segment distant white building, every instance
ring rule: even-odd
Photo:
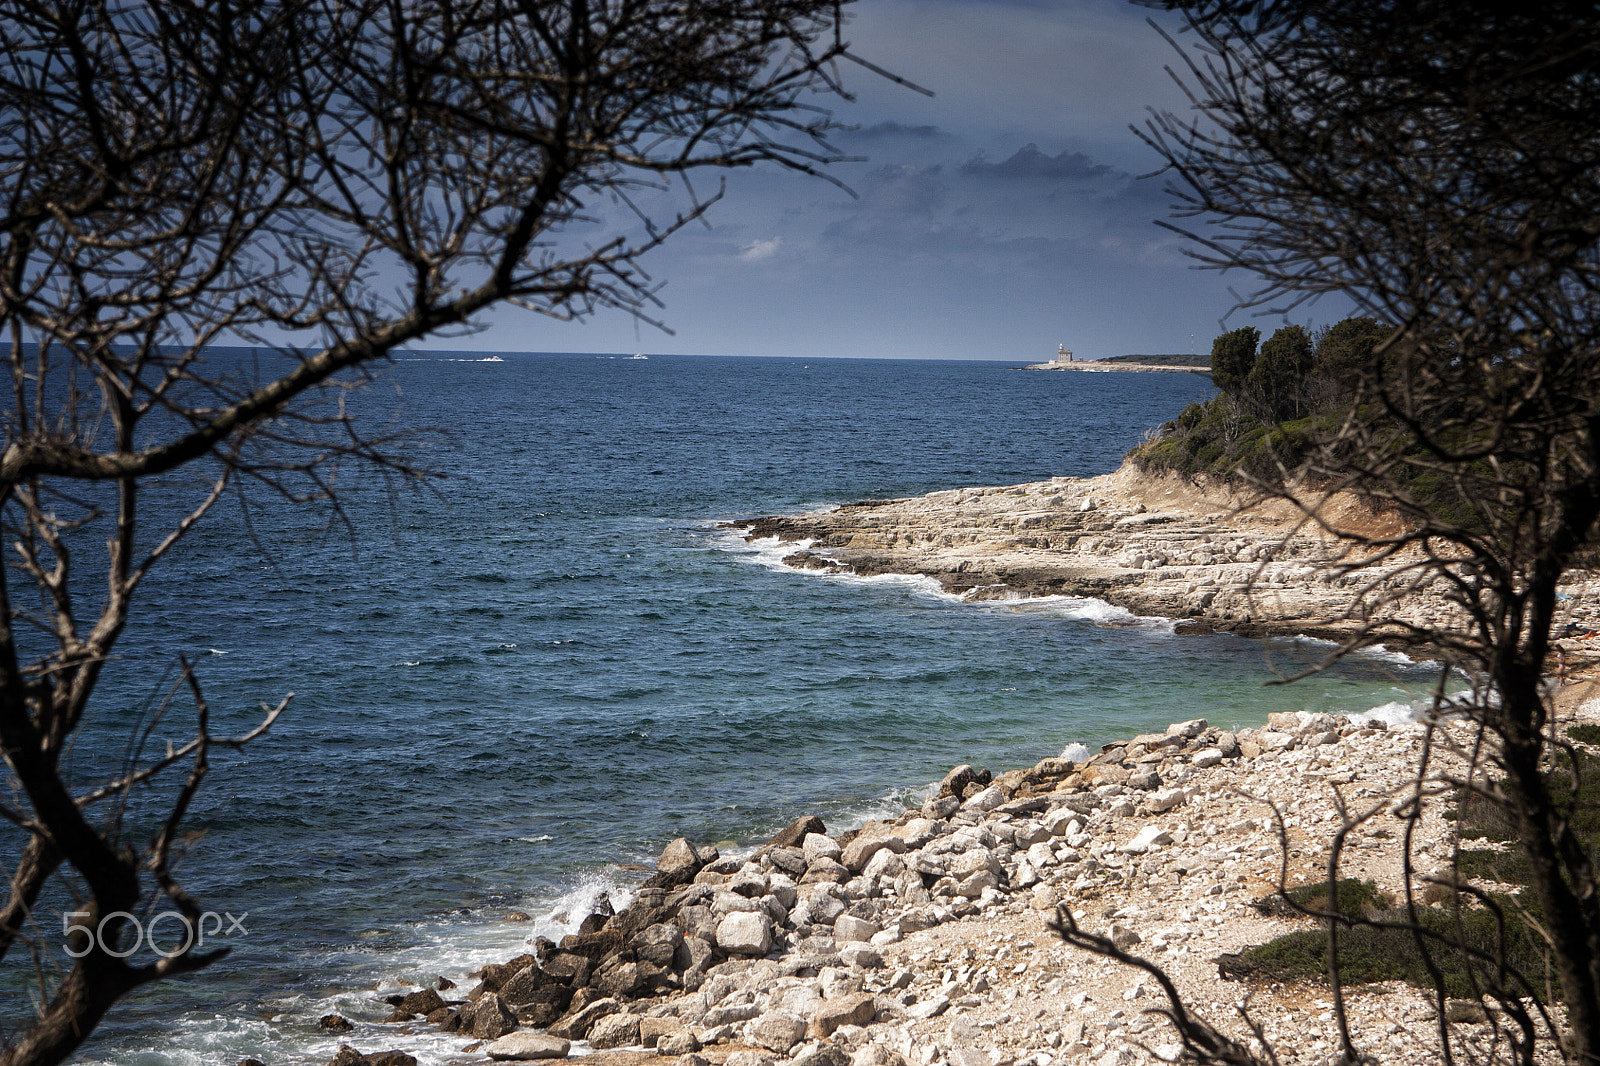
[[[1058,352],[1053,362],[1062,363],[1070,363],[1074,361],[1073,353],[1063,345],[1058,345]]]

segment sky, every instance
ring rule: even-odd
[[[997,359],[1020,363],[1048,360],[1063,343],[1079,358],[1209,351],[1214,335],[1246,323],[1268,332],[1277,322],[1230,310],[1249,277],[1195,270],[1181,238],[1155,223],[1171,214],[1164,176],[1148,176],[1161,162],[1128,128],[1143,123],[1151,106],[1181,111],[1186,101],[1166,69],[1178,56],[1147,20],[1170,17],[1114,0],[859,0],[847,34],[857,53],[935,93],[928,98],[858,68],[845,71],[855,101],[834,103],[835,117],[855,129],[837,135],[839,148],[862,159],[832,169],[855,195],[817,179],[770,169],[733,172],[706,225],[692,225],[644,260],[661,287],[659,315],[672,334],[613,310],[570,324],[504,308],[486,320],[488,329],[448,345],[473,349],[781,356]],[[1337,319],[1313,308],[1297,317],[1312,326]]]

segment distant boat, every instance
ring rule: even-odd
[[[629,358],[632,360],[647,360],[649,357],[641,353],[637,353]]]

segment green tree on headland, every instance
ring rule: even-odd
[[[1262,346],[1245,384],[1270,417],[1280,420],[1301,415],[1305,406],[1304,389],[1313,367],[1313,342],[1305,329],[1297,324],[1280,327]]]
[[[1211,366],[1213,383],[1226,392],[1235,393],[1241,388],[1251,372],[1256,360],[1259,331],[1252,327],[1242,327],[1216,337],[1212,347]]]

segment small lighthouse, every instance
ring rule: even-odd
[[[1070,363],[1074,361],[1073,352],[1062,344],[1058,345],[1058,352],[1054,361],[1058,363]]]

